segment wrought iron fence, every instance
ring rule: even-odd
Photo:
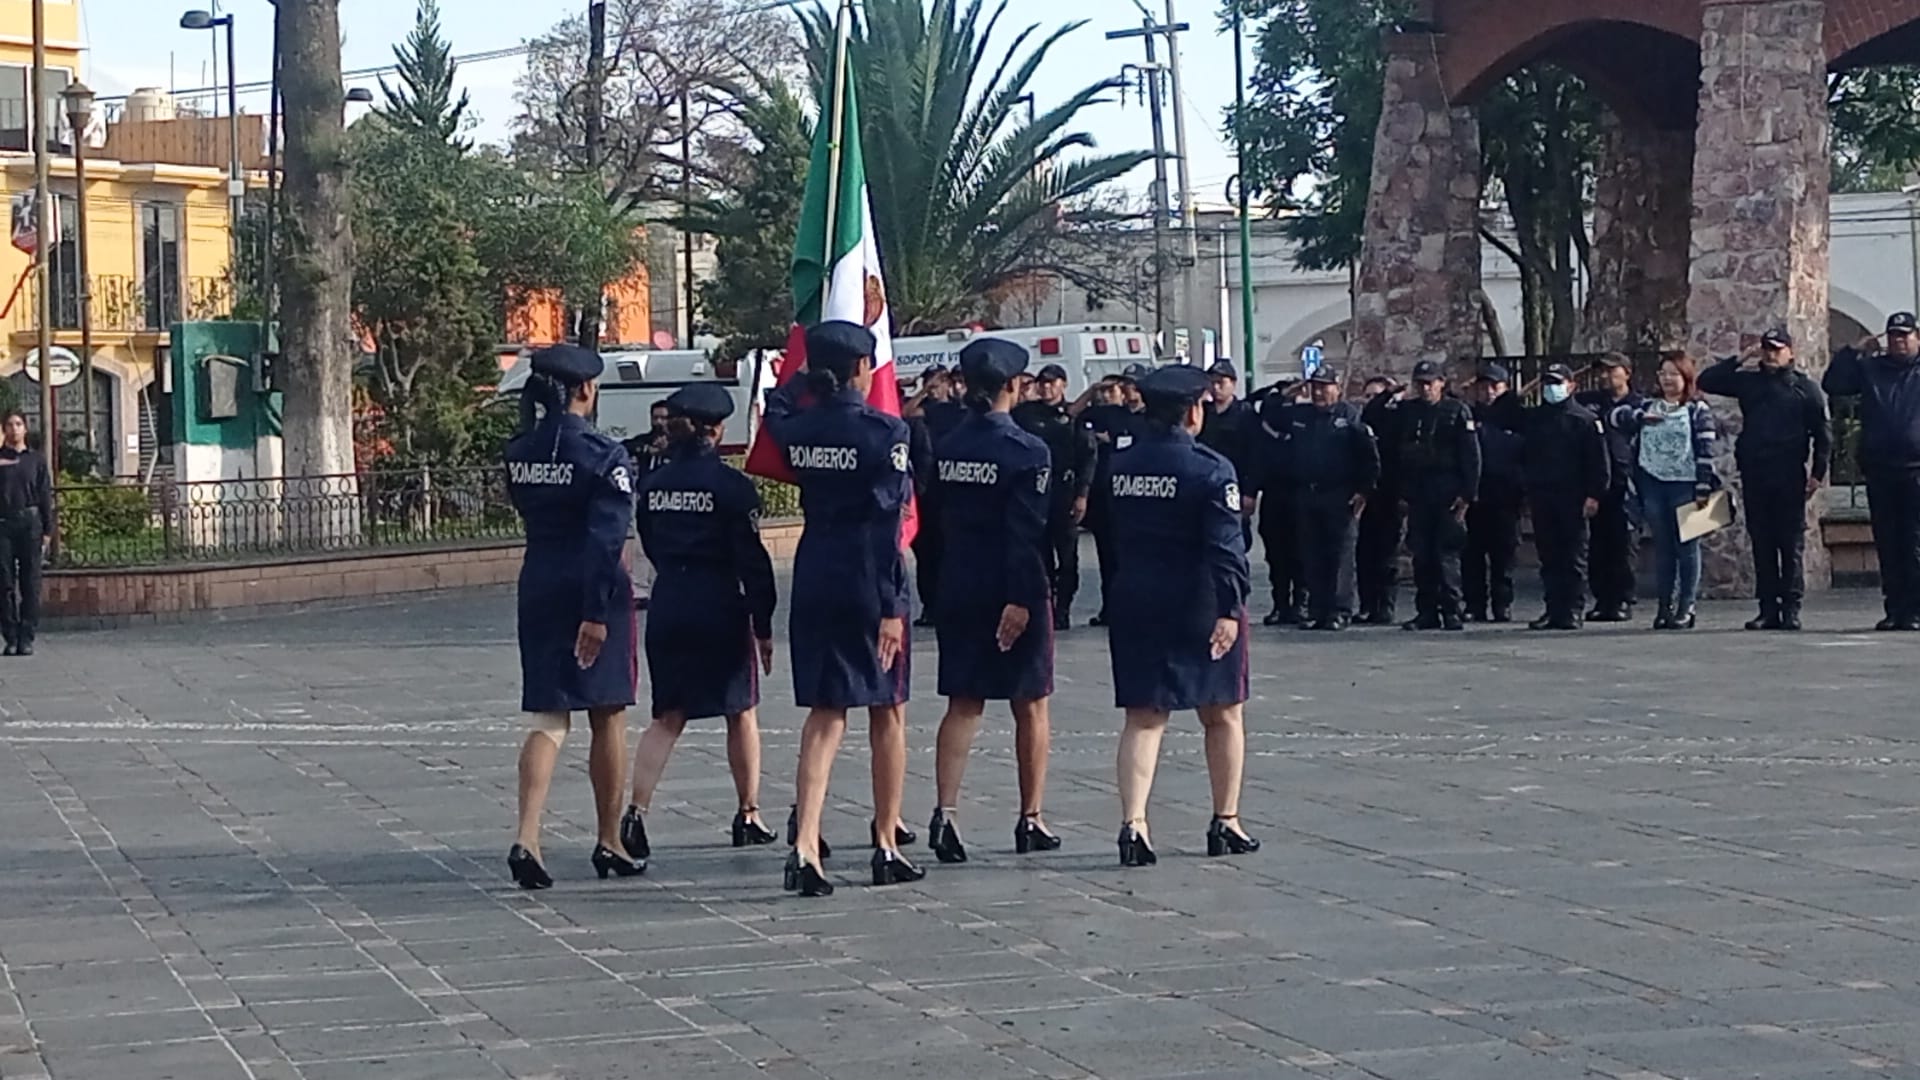
[[[422,468],[333,476],[160,484],[155,486],[88,484],[59,487],[60,539],[53,564],[63,568],[122,568],[180,563],[203,563],[434,546],[518,537],[522,528],[509,500],[502,468]]]

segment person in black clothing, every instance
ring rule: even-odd
[[[22,413],[10,410],[0,422],[0,635],[4,635],[4,656],[31,656],[34,651],[41,605],[41,580],[44,557],[55,528],[55,507],[52,478],[47,460],[40,452],[27,447],[27,423]]]
[[[1259,422],[1255,406],[1237,397],[1237,374],[1231,361],[1221,360],[1208,369],[1212,390],[1212,402],[1205,412],[1199,442],[1224,456],[1234,467],[1244,487],[1248,473],[1253,434]],[[1242,514],[1243,536],[1250,552],[1252,546],[1253,516]]]
[[[1404,530],[1404,515],[1397,475],[1397,427],[1403,388],[1386,376],[1376,376],[1365,383],[1362,416],[1381,450],[1382,472],[1373,497],[1369,499],[1359,521],[1356,548],[1356,575],[1360,620],[1371,625],[1391,625],[1395,624],[1400,556]]]
[[[1265,550],[1274,608],[1263,618],[1263,626],[1302,625],[1309,621],[1309,600],[1296,517],[1297,478],[1291,441],[1297,411],[1308,407],[1295,398],[1300,384],[1280,384],[1259,393],[1257,421],[1252,431],[1248,457],[1248,474],[1243,480],[1243,487],[1250,491],[1258,514],[1258,530]]]
[[[1107,481],[1113,452],[1130,444],[1140,424],[1143,406],[1136,381],[1150,370],[1144,365],[1130,365],[1121,376],[1091,387],[1084,397],[1093,403],[1082,406],[1077,418],[1083,429],[1095,439],[1097,448],[1092,489],[1086,520],[1087,529],[1093,533],[1100,570],[1101,608],[1089,625],[1105,627],[1114,582],[1118,574],[1113,545]]]
[[[929,463],[940,440],[964,419],[965,410],[959,403],[960,383],[954,372],[936,366],[928,369],[919,389],[902,407],[902,416],[910,425],[910,448],[923,439],[914,429],[916,419],[925,432],[924,441]],[[942,531],[937,522],[938,504],[933,484],[927,483],[916,490],[919,526],[911,546],[915,559],[915,584],[921,600],[921,612],[913,626],[925,628],[934,626],[933,606],[937,596],[938,574],[942,557]]]
[[[1504,418],[1519,417],[1518,427],[1523,431],[1524,481],[1541,568],[1546,611],[1529,626],[1535,630],[1578,630],[1582,623],[1581,612],[1585,597],[1590,522],[1598,513],[1610,486],[1611,474],[1603,423],[1593,412],[1573,399],[1574,373],[1564,364],[1553,364],[1543,373],[1543,405],[1523,410],[1516,401],[1498,411]]]
[[[1469,621],[1504,623],[1511,621],[1514,592],[1513,568],[1519,544],[1524,500],[1522,469],[1522,440],[1513,412],[1520,400],[1510,388],[1510,373],[1498,364],[1483,366],[1474,384],[1474,412],[1482,457],[1482,477],[1478,499],[1467,513],[1468,536],[1463,571],[1465,618]]]
[[[1594,363],[1604,378],[1603,388],[1576,394],[1576,400],[1602,421],[1609,456],[1610,480],[1608,489],[1591,524],[1590,576],[1595,608],[1586,617],[1595,622],[1629,622],[1637,593],[1635,566],[1637,541],[1628,488],[1636,460],[1632,433],[1612,424],[1611,417],[1623,407],[1636,414],[1646,408],[1646,399],[1632,388],[1632,361],[1619,352],[1610,352]]]
[[[1700,373],[1697,386],[1704,393],[1737,398],[1744,418],[1734,453],[1744,493],[1746,523],[1754,552],[1760,614],[1746,625],[1749,630],[1799,630],[1804,584],[1803,559],[1808,512],[1807,505],[1826,480],[1831,459],[1832,433],[1825,395],[1810,377],[1795,368],[1792,339],[1786,331],[1778,328],[1763,335],[1757,355],[1725,358]]]
[[[1020,427],[1044,441],[1051,455],[1050,494],[1046,549],[1052,595],[1054,630],[1065,630],[1071,626],[1070,610],[1079,585],[1079,527],[1087,513],[1097,447],[1093,434],[1077,422],[1065,401],[1066,371],[1060,365],[1048,364],[1039,371],[1033,387],[1038,396],[1012,408],[1012,418]]]
[[[1477,497],[1482,465],[1475,421],[1467,404],[1447,395],[1447,380],[1438,362],[1422,361],[1414,366],[1413,381],[1417,396],[1400,406],[1395,455],[1403,487],[1415,576],[1417,614],[1403,626],[1408,630],[1461,630],[1461,557],[1466,541],[1465,516]]]
[[[1828,395],[1860,397],[1861,458],[1869,499],[1886,615],[1876,629],[1884,631],[1920,631],[1920,328],[1913,313],[1901,311],[1887,320],[1884,352],[1872,337],[1837,353],[1822,383]]]
[[[1359,408],[1342,400],[1342,382],[1333,367],[1323,365],[1309,378],[1311,405],[1292,409],[1291,453],[1295,470],[1295,531],[1303,558],[1312,630],[1341,631],[1349,626],[1354,608],[1355,525],[1379,479],[1380,452]]]

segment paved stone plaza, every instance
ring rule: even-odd
[[[545,847],[557,888],[520,894],[505,877],[518,737],[510,596],[486,592],[365,610],[48,638],[41,656],[0,670],[0,1077],[93,1080],[612,1078],[1153,1078],[1512,1080],[1920,1076],[1920,744],[1913,742],[1916,639],[1859,633],[1739,634],[1745,606],[1711,606],[1695,635],[1356,632],[1340,637],[1257,629],[1247,819],[1267,848],[1242,860],[1205,859],[1206,784],[1197,725],[1184,717],[1169,740],[1153,820],[1161,865],[1124,874],[1115,866],[1114,731],[1102,637],[1083,629],[1062,637],[1050,819],[1067,844],[1056,854],[1013,857],[1011,734],[1003,712],[982,736],[963,815],[976,861],[892,891],[862,887],[867,779],[860,735],[842,756],[829,825],[841,891],[816,902],[780,893],[781,848],[730,850],[723,829],[732,807],[717,721],[689,732],[654,813],[655,866],[637,881],[594,881],[583,737],[569,744]],[[767,712],[769,821],[784,819],[798,723],[777,671]],[[922,828],[931,797],[932,655],[919,647],[909,817]],[[1816,602],[1808,622],[1822,631],[1871,623],[1872,598],[1849,593]]]

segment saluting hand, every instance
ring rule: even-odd
[[[758,639],[757,644],[760,662],[763,674],[771,674],[773,667],[774,653],[773,640],[769,639]]]
[[[1364,514],[1367,504],[1367,495],[1357,493],[1350,500],[1349,504],[1352,515],[1357,518]]]
[[[1230,652],[1236,643],[1239,632],[1239,621],[1233,618],[1223,618],[1216,621],[1210,640],[1212,660],[1218,661]]]
[[[904,619],[897,617],[881,619],[876,647],[877,658],[883,670],[891,670],[901,653],[904,641]]]
[[[1457,498],[1452,505],[1451,511],[1458,521],[1464,522],[1470,506],[1469,501],[1464,498]]]
[[[1002,653],[1008,652],[1023,635],[1029,625],[1030,613],[1024,606],[1008,604],[1003,609],[996,633],[996,643]]]
[[[1807,482],[1805,490],[1805,497],[1809,499],[1813,498],[1820,490],[1823,485],[1821,479],[1810,476]]]
[[[583,621],[579,627],[574,648],[574,655],[578,666],[582,671],[591,668],[597,661],[608,635],[607,626],[603,623]]]
[[[1878,336],[1870,334],[1857,343],[1855,347],[1857,351],[1869,356],[1877,355],[1882,351]]]

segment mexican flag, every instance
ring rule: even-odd
[[[841,320],[865,325],[875,336],[874,375],[867,399],[874,408],[893,416],[900,416],[900,400],[893,361],[889,313],[863,158],[856,90],[847,43],[852,9],[851,0],[845,0],[840,11],[836,71],[825,86],[790,273],[797,314],[776,378],[782,386],[805,370],[805,330],[820,321]],[[794,480],[784,454],[763,431],[756,432],[745,467],[748,473],[786,482]],[[909,545],[917,529],[917,516],[911,502],[903,518],[901,545]]]

